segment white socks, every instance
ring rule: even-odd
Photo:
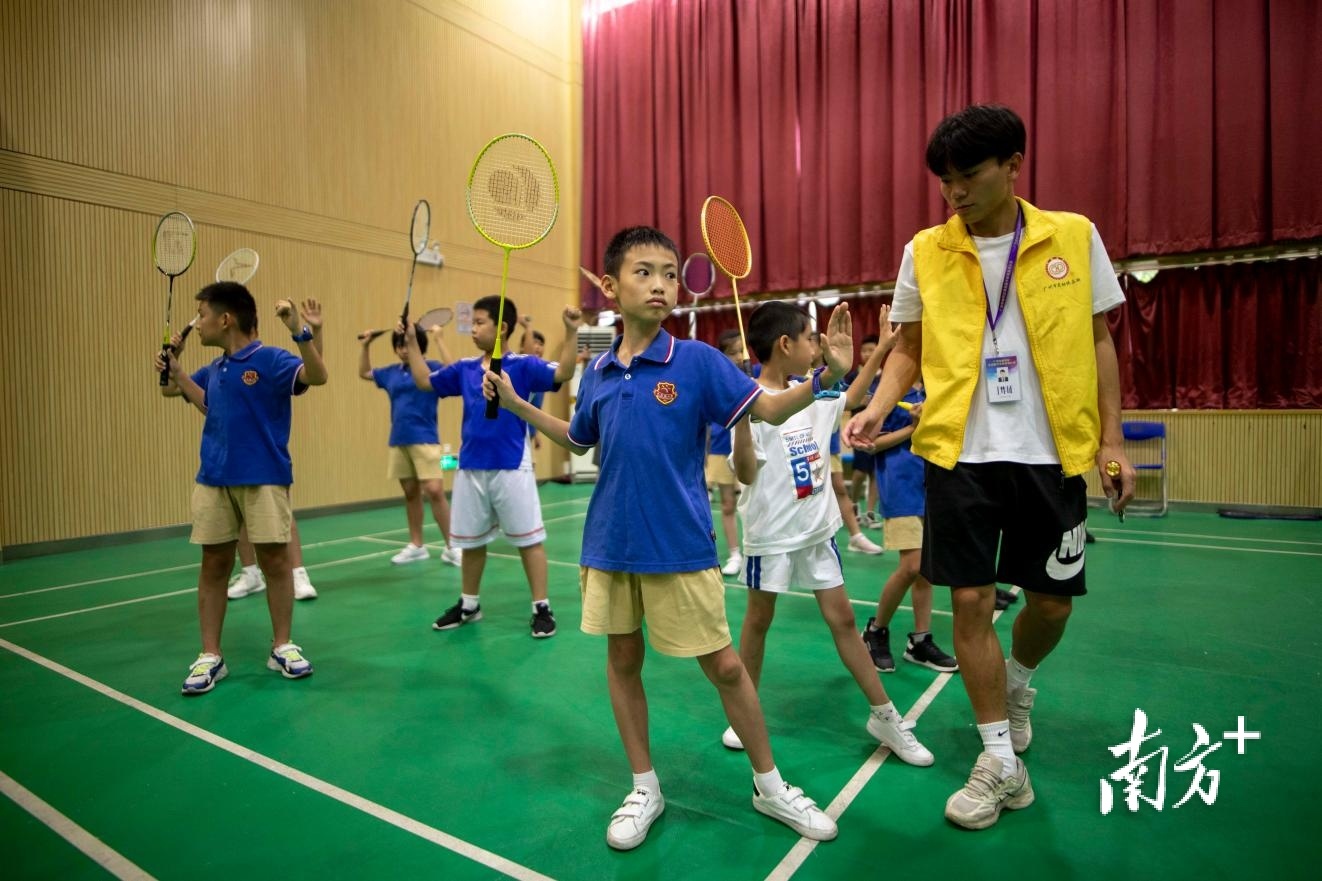
[[[466,612],[471,612],[477,609],[479,605],[479,595],[473,595],[461,594],[461,609]]]
[[[770,771],[763,774],[754,772],[753,779],[758,793],[763,796],[769,796],[779,792],[784,788],[785,784],[777,768],[773,767]]]
[[[997,756],[1002,762],[1002,778],[1008,777],[1016,770],[1016,760],[1009,734],[1009,725],[1008,720],[978,725],[978,730],[983,742],[984,751]]]
[[[659,779],[653,767],[646,772],[633,774],[633,785],[635,789],[645,789],[653,793],[660,793]]]
[[[1022,690],[1028,687],[1031,678],[1038,668],[1030,668],[1021,664],[1012,655],[1008,658],[1006,667],[1007,683],[1006,688],[1008,693]]]

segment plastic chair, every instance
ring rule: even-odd
[[[1167,441],[1166,426],[1161,422],[1127,421],[1122,423],[1123,436],[1126,443],[1126,452],[1138,473],[1135,497],[1126,508],[1127,513],[1150,516],[1165,516],[1168,506]],[[1159,484],[1159,498],[1141,498],[1137,493],[1137,484],[1142,482],[1145,476],[1155,477]]]

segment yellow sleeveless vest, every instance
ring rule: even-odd
[[[1064,473],[1069,477],[1086,471],[1093,465],[1100,439],[1096,362],[1092,328],[1091,225],[1089,219],[1073,213],[1041,211],[1020,198],[1025,222],[1014,278],[1034,366],[1039,374],[1047,417]],[[976,249],[963,221],[955,215],[946,224],[921,231],[913,240],[914,269],[922,305],[922,373],[927,393],[923,416],[912,437],[912,452],[940,467],[953,469],[961,452],[971,403],[981,366],[982,343],[988,302]]]

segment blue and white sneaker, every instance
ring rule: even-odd
[[[228,670],[221,656],[210,653],[201,653],[190,667],[189,674],[182,685],[181,692],[185,695],[199,695],[210,691],[218,681],[228,676]]]
[[[303,656],[301,648],[292,642],[283,644],[274,648],[267,662],[268,669],[280,671],[285,678],[294,679],[306,677],[313,673],[313,668],[310,662]]]

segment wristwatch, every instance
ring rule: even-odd
[[[826,367],[822,366],[813,371],[811,381],[811,387],[814,398],[819,400],[824,399],[832,399],[840,397],[841,393],[837,388],[824,389],[821,384],[821,376],[826,371]]]
[[[310,342],[314,336],[313,332],[309,326],[304,325],[299,333],[292,335],[292,340],[297,343]]]

